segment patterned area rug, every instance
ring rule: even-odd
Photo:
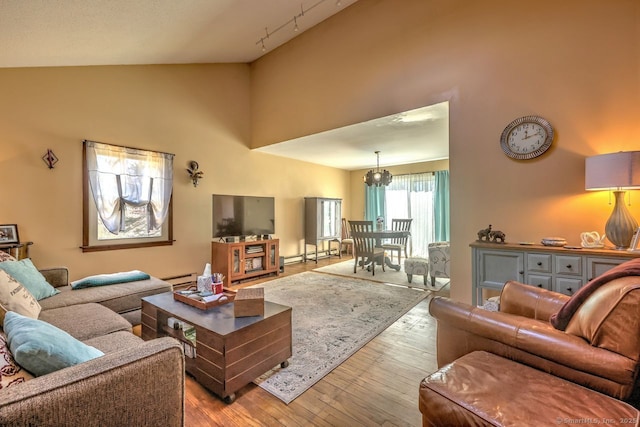
[[[266,300],[292,307],[293,355],[287,368],[276,367],[253,382],[288,404],[352,355],[430,294],[425,291],[314,272],[305,272],[253,286],[264,288]]]
[[[380,266],[376,266],[375,276],[369,271],[358,266],[356,273],[353,272],[354,260],[350,260],[333,264],[315,269],[314,271],[329,273],[352,278],[359,278],[377,282],[397,284],[398,285],[434,291],[438,291],[449,284],[449,279],[436,278],[435,287],[431,285],[431,278],[427,276],[427,285],[424,285],[424,280],[422,275],[413,276],[412,283],[409,283],[407,276],[404,272],[404,267],[402,264],[399,272],[386,266],[386,271],[383,272]]]

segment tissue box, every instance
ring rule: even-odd
[[[200,292],[212,292],[212,278],[209,274],[209,276],[198,276],[197,279],[197,290]]]
[[[234,313],[235,317],[264,316],[264,288],[243,288],[237,290],[234,302]]]

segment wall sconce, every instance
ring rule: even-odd
[[[190,166],[187,170],[189,176],[193,183],[194,187],[198,187],[199,180],[203,178],[204,172],[199,170],[198,171],[199,165],[196,161],[190,161]]]
[[[45,163],[48,167],[49,169],[53,169],[55,164],[58,162],[58,158],[55,155],[51,149],[48,149],[44,156],[42,158]]]
[[[612,190],[615,197],[614,209],[605,226],[605,233],[608,240],[615,245],[616,249],[621,250],[628,248],[637,229],[638,224],[625,205],[624,199],[625,189],[640,189],[640,151],[631,151],[606,154],[586,158],[585,179],[585,190]]]

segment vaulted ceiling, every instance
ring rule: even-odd
[[[356,0],[58,0],[2,0],[0,4],[0,68],[157,64],[215,63],[249,63],[353,4]],[[399,114],[266,147],[259,151],[350,170],[370,167],[375,164],[374,151],[381,150],[381,166],[448,158],[448,108],[446,104],[415,112]],[[406,119],[412,113],[415,120]]]

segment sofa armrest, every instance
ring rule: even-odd
[[[43,269],[39,270],[42,275],[44,276],[46,281],[54,287],[60,287],[69,285],[69,273],[67,267],[53,267],[55,268]]]
[[[435,297],[430,301],[429,313],[437,320],[437,360],[440,367],[464,355],[477,350],[484,350],[520,362],[622,399],[627,398],[632,391],[637,373],[635,361],[617,353],[590,345],[584,339],[553,328],[549,322],[503,312],[493,312],[441,297]]]
[[[500,298],[500,311],[506,313],[544,321],[549,321],[550,316],[556,313],[565,303],[570,297],[566,295],[515,281],[508,281],[503,288]]]
[[[144,342],[134,347],[107,354],[103,356],[26,382],[0,391],[0,426],[54,426],[81,425],[85,426],[126,425],[182,426],[184,419],[184,358],[181,346],[177,340],[166,337]]]

